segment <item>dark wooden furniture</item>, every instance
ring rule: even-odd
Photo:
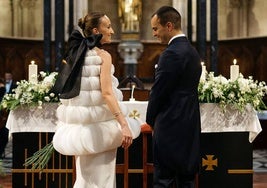
[[[230,78],[230,67],[233,63],[233,59],[236,59],[240,67],[240,71],[245,77],[252,76],[258,80],[267,82],[267,74],[265,73],[267,69],[267,37],[261,37],[257,38],[253,38],[219,41],[218,44],[218,74],[221,74],[227,78]],[[38,71],[45,70],[43,47],[44,46],[43,41],[6,38],[0,38],[0,63],[1,67],[0,72],[0,77],[3,77],[5,71],[9,71],[13,72],[14,78],[16,80],[26,79],[28,76],[28,66],[31,60],[35,60],[38,65]],[[161,53],[165,46],[156,42],[142,41],[141,42],[144,46],[144,51],[138,61],[136,69],[136,75],[142,82],[153,82],[154,70],[155,65]],[[103,47],[111,53],[114,66],[115,66],[115,76],[121,80],[125,79],[123,59],[121,59],[117,49],[119,42],[114,42]],[[49,71],[55,71],[55,47],[53,41],[51,44],[52,57]],[[207,41],[207,57],[210,57],[210,43]],[[204,60],[208,70],[210,73],[210,60]],[[193,45],[197,45],[194,42]]]

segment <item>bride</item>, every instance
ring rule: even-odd
[[[130,125],[133,120],[127,117],[128,112],[126,107],[118,101],[122,101],[123,96],[121,92],[117,87],[119,83],[117,79],[113,76],[114,72],[111,55],[106,51],[101,49],[101,45],[111,42],[111,37],[114,32],[111,26],[110,20],[104,13],[98,12],[93,12],[78,20],[78,24],[81,30],[74,30],[68,41],[68,49],[60,72],[55,84],[54,90],[59,93],[61,104],[57,110],[57,115],[58,119],[57,128],[53,140],[54,148],[60,153],[66,155],[75,155],[76,163],[76,180],[74,186],[76,188],[116,188],[116,177],[115,168],[117,147],[129,148],[133,141],[140,133],[140,127],[133,129]]]

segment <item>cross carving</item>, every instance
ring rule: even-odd
[[[218,159],[213,157],[215,156],[213,155],[206,155],[206,159],[204,158],[202,158],[202,167],[205,167],[206,165],[206,169],[204,170],[208,171],[212,171],[214,170],[214,166],[216,166],[217,168],[218,164]]]

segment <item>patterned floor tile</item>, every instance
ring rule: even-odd
[[[253,170],[256,172],[267,172],[267,149],[261,150],[254,150],[253,153]]]

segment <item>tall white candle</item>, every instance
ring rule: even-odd
[[[34,63],[36,62],[32,60],[31,63],[30,65],[29,63],[28,74],[28,78],[29,82],[37,83],[37,76],[38,66]]]
[[[230,77],[231,81],[234,81],[238,78],[239,74],[239,65],[236,65],[237,61],[235,58],[233,61],[233,65],[230,66]]]
[[[203,61],[202,63],[201,61],[202,71],[200,79],[202,80],[206,80],[206,67]]]

